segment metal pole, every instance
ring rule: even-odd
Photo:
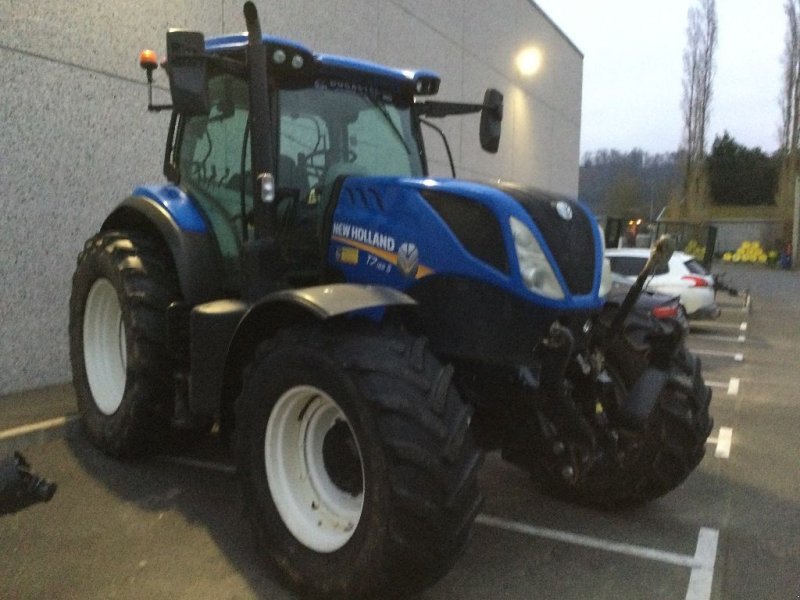
[[[800,176],[795,177],[794,207],[793,209],[792,232],[792,267],[797,269],[798,251],[798,245],[800,234]]]

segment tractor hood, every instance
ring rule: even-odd
[[[515,216],[530,227],[550,253],[571,293],[577,295],[591,294],[595,277],[598,238],[596,221],[580,202],[574,199],[535,188],[498,180],[494,183],[477,183],[442,180],[422,193],[423,197],[434,203],[438,211],[446,205],[452,205],[453,210],[466,201],[474,200],[492,207],[499,218]],[[520,218],[520,208],[530,221]]]
[[[353,175],[342,182],[333,216],[329,263],[346,272],[346,280],[385,284],[408,289],[419,279],[435,275],[454,276],[482,282],[555,309],[594,309],[602,303],[599,294],[603,250],[598,228],[593,217],[580,202],[563,196],[503,182],[490,184],[449,179],[381,177],[362,177]],[[525,266],[526,244],[542,249],[537,259]],[[368,262],[379,274],[363,268],[362,257],[354,250],[379,258]],[[537,280],[544,271],[550,287],[537,287]],[[521,233],[526,243],[520,243]]]

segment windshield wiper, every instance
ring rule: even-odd
[[[389,125],[394,133],[405,149],[408,156],[411,156],[412,153],[401,132],[391,117],[383,104],[382,104],[372,97],[362,93],[362,96],[366,97],[371,103],[378,110]]]

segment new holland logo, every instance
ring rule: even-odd
[[[402,273],[407,277],[412,278],[416,276],[419,266],[419,251],[415,244],[407,242],[400,245],[397,256],[397,266]]]

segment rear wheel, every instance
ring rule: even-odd
[[[166,349],[166,307],[179,296],[177,281],[168,255],[159,244],[140,234],[110,231],[99,233],[88,241],[79,257],[73,280],[70,304],[70,354],[78,405],[86,433],[96,445],[112,455],[136,454],[145,450],[157,434],[167,432],[171,415],[173,382],[170,358]]]
[[[291,329],[262,344],[248,370],[236,412],[237,461],[247,511],[265,557],[294,590],[317,597],[398,596],[423,587],[445,573],[465,547],[480,502],[476,473],[482,456],[469,433],[470,412],[451,383],[452,369],[441,366],[427,349],[424,340],[399,333],[388,335],[368,328],[357,332],[320,327]]]

